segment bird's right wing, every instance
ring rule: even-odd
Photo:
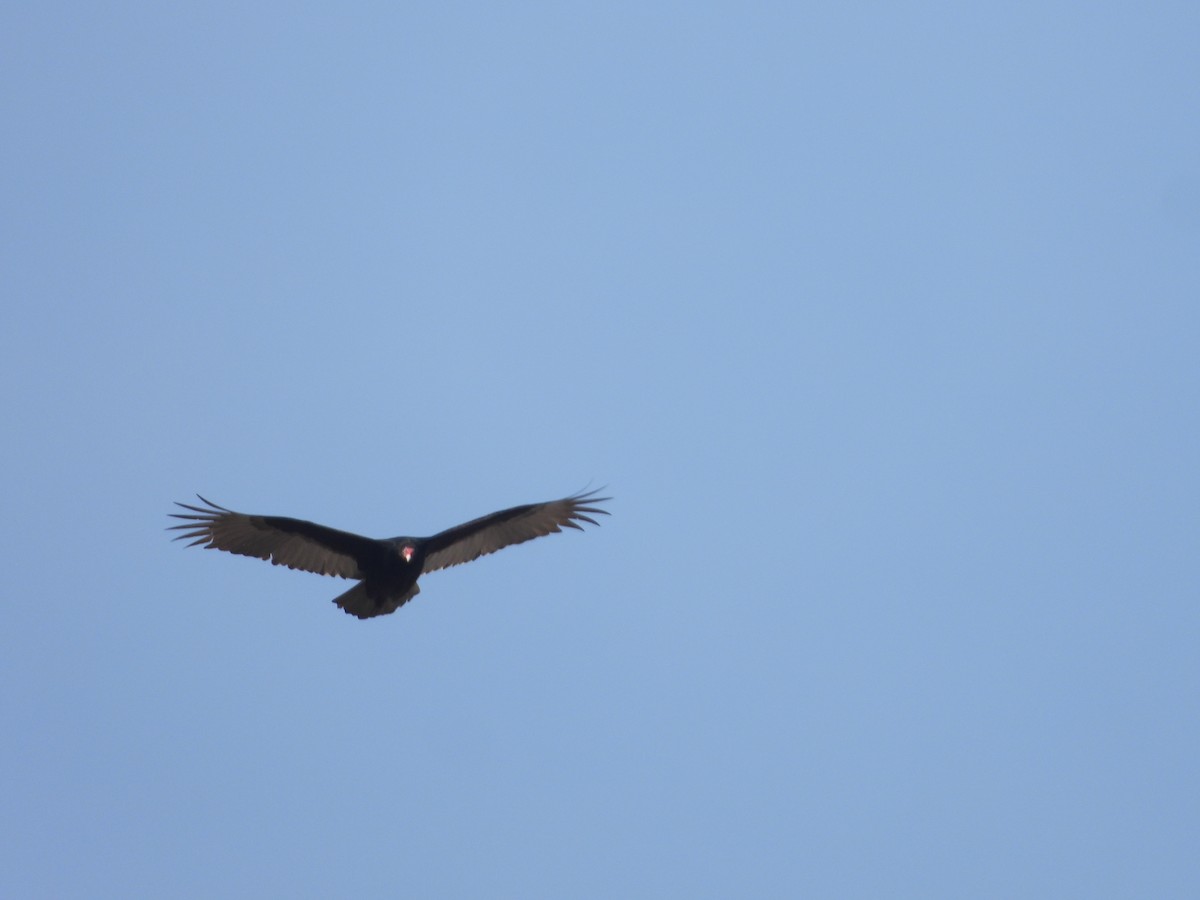
[[[607,511],[597,506],[611,498],[597,496],[598,491],[576,495],[559,500],[518,506],[487,515],[439,533],[426,541],[427,554],[423,568],[425,573],[471,561],[503,548],[557,532],[566,527],[582,530],[579,521],[597,525],[594,515],[608,515]]]
[[[191,540],[188,546],[197,545],[270,561],[274,564],[318,574],[362,579],[366,561],[379,552],[379,543],[371,539],[301,520],[283,517],[250,515],[230,511],[199,497],[204,507],[178,503],[188,513],[171,515],[186,522],[169,528],[183,532],[174,538]]]

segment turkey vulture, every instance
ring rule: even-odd
[[[333,600],[343,610],[361,619],[392,613],[419,592],[417,581],[421,574],[471,561],[482,556],[568,527],[583,530],[579,522],[599,525],[592,516],[609,513],[595,505],[612,499],[591,491],[554,501],[517,506],[487,515],[427,537],[368,538],[295,518],[251,515],[230,511],[198,496],[204,506],[175,503],[188,512],[170,515],[186,522],[168,528],[181,531],[174,539],[190,539],[188,546],[198,545],[265,560],[294,569],[358,580],[358,584]]]

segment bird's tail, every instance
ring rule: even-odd
[[[403,596],[374,599],[368,596],[365,581],[361,581],[352,588],[335,598],[333,602],[347,613],[363,619],[391,613],[414,597],[419,592],[419,588],[415,583]]]

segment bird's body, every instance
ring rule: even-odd
[[[417,580],[424,573],[464,563],[503,548],[568,528],[582,529],[578,522],[599,524],[590,516],[609,513],[593,505],[609,499],[592,492],[548,502],[518,506],[487,515],[428,537],[402,537],[374,539],[293,518],[235,513],[201,498],[204,507],[177,503],[188,512],[172,516],[186,521],[171,528],[182,532],[176,539],[191,539],[189,546],[198,545],[270,561],[274,564],[320,574],[355,579],[359,583],[333,600],[340,608],[362,619],[393,612],[419,592]]]

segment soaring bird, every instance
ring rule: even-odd
[[[170,514],[185,522],[168,528],[182,532],[174,538],[190,540],[190,544],[265,560],[294,569],[358,580],[358,584],[333,600],[350,615],[363,619],[392,613],[419,592],[417,581],[422,574],[464,563],[507,547],[568,528],[582,529],[581,522],[597,525],[594,515],[609,515],[597,505],[610,499],[592,491],[553,501],[517,506],[490,514],[426,537],[369,538],[298,519],[274,516],[249,515],[228,510],[197,495],[203,506],[175,503],[187,512]]]

